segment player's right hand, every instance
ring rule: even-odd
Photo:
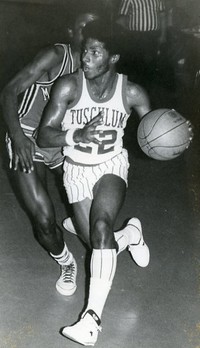
[[[101,110],[101,112],[85,125],[82,129],[78,129],[76,132],[76,138],[75,138],[77,142],[89,143],[92,142],[97,144],[101,144],[101,141],[96,138],[96,134],[97,135],[101,132],[100,130],[96,130],[96,127],[102,124],[103,124],[103,113]]]
[[[25,135],[16,139],[12,139],[13,153],[13,161],[12,166],[15,171],[19,168],[21,168],[23,172],[30,173],[34,170],[33,159],[33,158],[35,151],[35,146],[33,142],[26,136]]]

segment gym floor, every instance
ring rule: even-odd
[[[124,205],[116,223],[116,229],[120,228],[126,219],[135,216],[141,219],[145,238],[151,253],[150,265],[142,270],[132,260],[128,251],[124,251],[118,258],[118,266],[112,289],[108,298],[102,318],[103,330],[96,344],[98,348],[120,348],[124,346],[128,348],[200,348],[199,285],[199,229],[200,225],[199,202],[199,137],[198,112],[191,101],[181,94],[176,106],[181,113],[188,116],[194,126],[195,137],[189,149],[179,157],[171,161],[159,161],[148,158],[138,147],[132,121],[127,129],[125,140],[130,156],[129,187]],[[86,252],[84,247],[76,236],[64,231],[64,237],[78,264],[77,291],[72,297],[63,297],[56,292],[55,283],[59,275],[59,267],[35,241],[29,219],[19,203],[14,193],[6,170],[7,158],[2,139],[1,146],[1,160],[0,183],[1,192],[0,205],[1,236],[0,255],[1,274],[0,279],[0,348],[75,348],[79,345],[63,337],[59,332],[62,327],[75,322],[84,305],[88,277]],[[49,190],[54,202],[59,225],[67,213],[65,206],[62,202],[52,174],[48,174]],[[155,107],[169,107],[171,102],[169,90],[155,85]],[[3,130],[0,138],[3,139]]]

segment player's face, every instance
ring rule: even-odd
[[[97,16],[91,13],[84,13],[86,14],[81,14],[76,20],[74,25],[73,34],[74,41],[78,44],[81,44],[83,40],[82,31],[86,24],[97,19]]]
[[[89,79],[93,79],[103,75],[104,74],[110,69],[110,58],[111,60],[109,53],[105,48],[103,43],[95,39],[94,39],[89,38],[85,43],[83,48],[82,59],[82,67],[86,78]]]

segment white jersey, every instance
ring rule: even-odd
[[[106,161],[121,153],[123,147],[123,143],[122,139],[124,134],[124,129],[126,126],[128,117],[130,116],[130,110],[127,104],[125,94],[127,79],[126,75],[117,74],[113,87],[109,95],[105,98],[101,100],[94,96],[91,91],[88,80],[85,77],[81,69],[79,73],[80,82],[78,88],[78,95],[75,101],[70,106],[66,112],[62,124],[62,130],[83,128],[85,124],[98,115],[100,111],[103,111],[103,124],[98,126],[96,130],[101,130],[101,133],[96,137],[103,142],[99,145],[92,142],[87,144],[81,142],[73,146],[64,146],[64,155],[72,159],[74,162],[86,165],[95,165]]]

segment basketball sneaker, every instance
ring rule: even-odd
[[[73,295],[76,290],[77,286],[76,283],[77,269],[77,265],[75,259],[73,258],[71,263],[68,265],[61,265],[61,274],[57,282],[56,283],[56,288],[57,290],[60,294],[65,296],[69,296]]]
[[[140,267],[144,267],[148,266],[150,259],[150,254],[149,249],[145,242],[144,241],[142,232],[142,228],[140,220],[136,218],[131,218],[126,226],[132,226],[137,229],[140,233],[140,238],[138,243],[136,244],[130,244],[128,245],[128,249],[133,259]]]
[[[93,346],[96,342],[98,337],[98,333],[102,331],[102,329],[100,325],[101,322],[99,318],[96,313],[92,310],[89,310],[83,314],[81,318],[78,322],[71,326],[67,326],[63,328],[62,333],[64,336],[74,341],[86,346]]]
[[[73,234],[77,235],[76,231],[71,218],[69,217],[67,218],[65,218],[62,223],[62,224],[64,228],[64,229]]]

